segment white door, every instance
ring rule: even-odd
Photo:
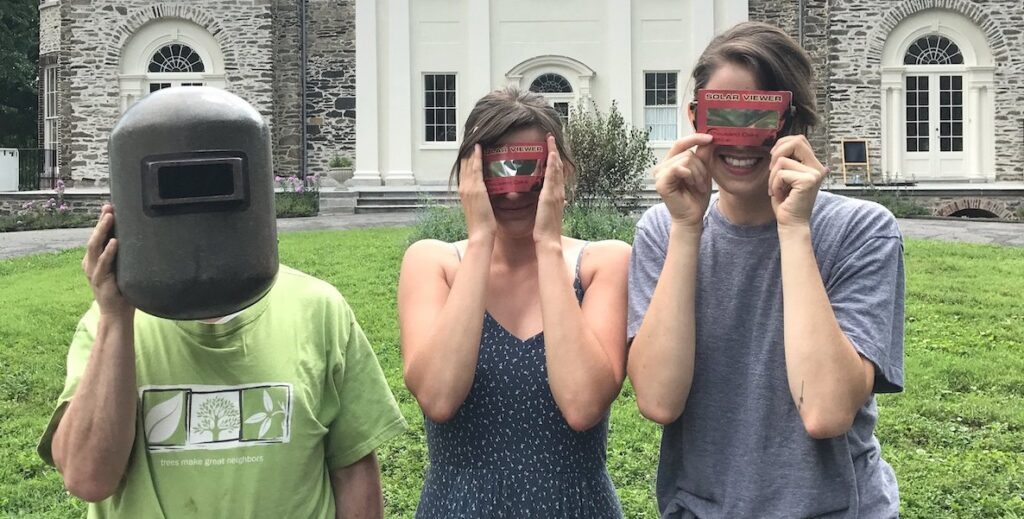
[[[905,82],[905,103],[906,111],[903,172],[909,177],[927,179],[966,177],[964,154],[964,138],[965,104],[962,74],[950,73],[908,73]]]

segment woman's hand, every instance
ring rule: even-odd
[[[538,207],[535,220],[533,236],[537,245],[548,243],[561,244],[562,225],[565,202],[565,178],[564,165],[559,155],[554,136],[548,133],[547,138],[548,154],[543,187],[539,196]]]
[[[828,170],[817,159],[806,137],[801,134],[780,138],[771,151],[769,191],[777,223],[781,227],[800,225],[808,225],[819,188]]]
[[[131,319],[134,313],[134,308],[125,299],[118,289],[114,267],[119,241],[115,238],[108,239],[114,227],[114,211],[112,206],[108,204],[103,206],[98,222],[86,245],[86,252],[81,263],[82,268],[87,278],[102,315],[106,315]]]
[[[460,160],[459,175],[459,194],[465,217],[469,241],[481,239],[493,239],[496,232],[497,226],[493,211],[483,178],[482,153],[481,146],[477,143],[471,156]]]
[[[654,169],[656,189],[669,210],[673,223],[693,229],[703,226],[703,218],[708,206],[711,192],[711,177],[707,167],[710,157],[710,151],[706,146],[712,142],[712,136],[705,134],[694,134],[676,141],[664,159]]]

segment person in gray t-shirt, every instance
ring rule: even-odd
[[[628,371],[641,413],[664,426],[656,490],[660,512],[664,518],[772,517],[897,517],[900,508],[894,470],[880,457],[881,448],[873,433],[878,413],[873,394],[903,390],[904,278],[901,235],[893,215],[880,205],[818,191],[826,172],[802,134],[816,122],[808,57],[782,30],[748,21],[713,39],[694,70],[695,89],[792,90],[796,111],[773,148],[718,146],[710,135],[696,134],[680,139],[655,169],[657,189],[664,202],[648,210],[637,224],[629,278]],[[719,195],[711,201],[711,179],[719,185]]]

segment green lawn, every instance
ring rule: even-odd
[[[906,256],[909,276],[906,351],[907,393],[880,397],[881,417],[878,429],[885,457],[897,469],[905,518],[966,517],[1024,517],[1024,249],[909,241]],[[38,461],[33,449],[63,383],[65,349],[79,316],[89,305],[90,294],[78,266],[81,250],[0,262],[0,459],[0,516],[80,517],[85,506],[64,494],[58,474]],[[407,433],[381,450],[388,517],[411,517],[421,488],[426,452],[421,415],[401,379],[395,304],[397,273],[408,230],[367,230],[287,234],[281,237],[282,262],[332,282],[345,295],[377,351],[386,374],[411,426]],[[628,517],[655,517],[652,489],[658,446],[659,429],[639,416],[628,386],[612,411],[609,467]]]

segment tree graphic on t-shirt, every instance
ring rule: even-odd
[[[197,435],[208,431],[212,436],[213,441],[219,441],[222,432],[230,430],[237,430],[240,425],[240,418],[238,409],[228,400],[222,397],[216,397],[204,401],[199,407],[196,415],[197,420],[193,427],[192,432]]]

